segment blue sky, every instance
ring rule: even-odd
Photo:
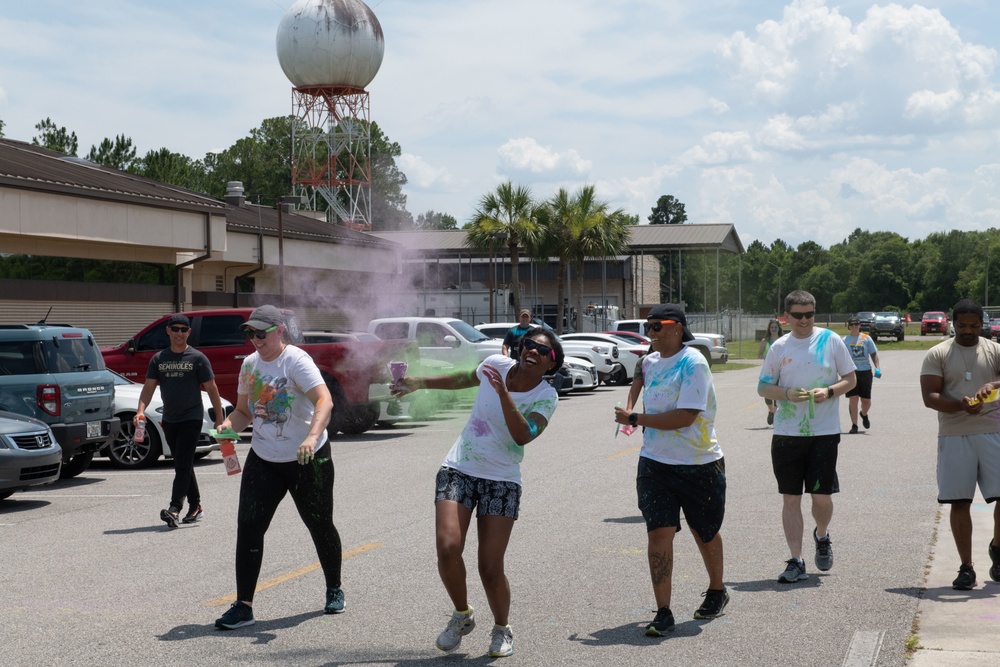
[[[884,4],[798,0],[786,3],[732,0],[370,0],[386,37],[385,58],[369,89],[372,117],[404,152],[397,164],[408,177],[408,208],[414,215],[433,209],[467,221],[481,196],[507,179],[530,186],[538,199],[592,182],[603,198],[644,220],[660,195],[671,194],[685,203],[691,223],[732,223],[743,241],[836,244],[857,228],[894,231],[912,240],[949,229],[978,230],[1000,226],[1000,81],[997,73],[1000,14],[989,0],[946,0]],[[291,113],[291,86],[278,65],[275,48],[276,27],[293,0],[55,1],[0,0],[0,115],[8,138],[31,140],[36,122],[46,117],[78,133],[81,155],[103,139],[122,133],[132,138],[140,153],[163,146],[196,158],[227,147],[269,117]]]

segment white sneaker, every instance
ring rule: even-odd
[[[460,644],[463,636],[472,632],[476,625],[473,608],[470,605],[466,613],[454,611],[445,629],[438,637],[436,643],[436,647],[443,651],[451,651],[457,648]]]
[[[505,626],[494,625],[491,636],[490,650],[489,655],[492,657],[504,657],[512,655],[514,651],[512,630],[509,625]]]

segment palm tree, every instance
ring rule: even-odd
[[[529,188],[521,185],[515,186],[509,181],[498,186],[495,191],[483,196],[470,222],[466,239],[466,246],[482,252],[496,252],[506,246],[511,260],[511,289],[514,295],[514,313],[521,310],[521,298],[518,266],[520,247],[532,248],[536,243],[540,228],[535,218],[536,207]]]
[[[544,206],[537,216],[544,229],[543,236],[538,245],[537,256],[545,258],[555,256],[559,259],[557,294],[559,313],[557,320],[557,333],[562,333],[566,271],[567,266],[573,265],[576,270],[578,282],[576,293],[577,329],[582,331],[584,275],[583,267],[586,259],[622,254],[627,251],[629,237],[626,214],[620,209],[609,211],[609,203],[596,199],[594,185],[586,185],[571,197],[565,189],[560,189]]]

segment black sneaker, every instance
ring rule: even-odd
[[[345,609],[345,600],[343,591],[339,588],[327,588],[326,601],[324,612],[327,614],[332,614],[343,613]]]
[[[953,582],[953,589],[958,590],[969,590],[973,589],[976,583],[976,574],[972,564],[964,564],[960,566],[958,577]]]
[[[792,583],[809,578],[804,563],[801,559],[790,558],[786,563],[786,569],[779,575],[778,580],[781,583]]]
[[[816,547],[815,560],[816,567],[822,571],[827,571],[831,569],[833,565],[834,559],[831,539],[828,531],[825,538],[819,540],[815,527],[813,535]]]
[[[860,414],[862,421],[863,426],[866,430],[870,428],[870,421],[868,415],[862,413]]]
[[[239,628],[254,624],[255,620],[253,616],[252,608],[241,601],[236,601],[231,606],[215,623],[216,628],[224,630]]]
[[[994,547],[992,540],[991,540],[988,551],[990,557],[992,561],[992,565],[989,571],[989,574],[992,580],[1000,582],[1000,549]]]
[[[730,601],[729,591],[725,588],[718,590],[709,589],[701,595],[705,598],[700,608],[694,612],[694,619],[713,619],[722,615],[724,609]]]
[[[181,523],[189,524],[201,521],[203,517],[203,512],[202,507],[199,503],[198,506],[190,507],[188,512],[183,519]]]
[[[857,424],[852,424],[852,426],[849,432],[849,434],[858,434],[859,430]]]
[[[171,529],[175,529],[179,527],[179,509],[172,508],[161,510],[160,517]]]
[[[663,607],[658,610],[653,621],[646,626],[645,633],[648,636],[664,636],[664,633],[674,628],[675,621],[672,613],[669,607]]]
[[[768,426],[773,425],[774,419],[774,413],[769,411],[767,417],[767,422]]]

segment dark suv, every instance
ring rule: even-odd
[[[903,341],[905,336],[905,325],[899,313],[895,312],[877,312],[868,334],[876,341],[881,337],[894,336],[897,341]]]
[[[871,311],[859,311],[856,315],[861,324],[861,332],[870,332],[875,316],[875,312]]]
[[[113,439],[119,432],[119,419],[113,415],[114,403],[114,382],[112,374],[105,367],[101,353],[89,330],[65,325],[40,324],[34,325],[0,324],[0,409],[39,419],[50,427],[62,449],[63,464],[60,476],[64,478],[74,477],[88,468],[95,452]]]

